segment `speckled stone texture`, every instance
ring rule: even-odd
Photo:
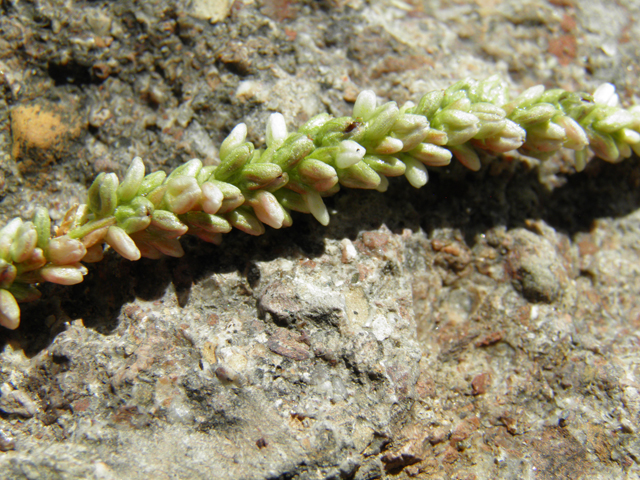
[[[418,192],[402,178],[392,180],[388,193],[344,190],[328,201],[332,221],[326,229],[306,215],[295,215],[293,227],[255,238],[233,231],[220,247],[185,239],[185,258],[131,263],[114,255],[91,267],[84,284],[73,287],[44,286],[44,299],[24,306],[20,329],[0,332],[0,478],[5,479],[455,479],[635,479],[640,478],[640,167],[636,158],[612,166],[594,158],[583,173],[575,174],[568,155],[561,154],[543,164],[523,157],[483,158],[483,170],[472,174],[459,165],[430,170],[430,183]],[[247,122],[250,140],[262,144],[267,115],[279,110],[293,129],[317,112],[347,113],[360,90],[371,87],[382,100],[405,101],[468,76],[480,79],[499,72],[516,93],[536,84],[591,91],[604,81],[615,83],[624,104],[638,103],[640,4],[631,1],[361,0],[112,1],[6,0],[0,3],[0,218],[31,215],[36,204],[47,205],[56,220],[84,196],[93,177],[102,170],[123,173],[132,157],[140,154],[149,169],[170,169],[193,157],[215,164],[219,143],[237,122]]]

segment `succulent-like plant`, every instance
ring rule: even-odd
[[[87,204],[72,206],[51,237],[51,221],[46,208],[37,208],[32,222],[15,218],[0,230],[0,325],[13,330],[20,325],[19,302],[34,300],[41,295],[35,286],[42,281],[68,285],[80,283],[87,271],[83,264],[102,260],[106,244],[126,259],[157,258],[163,255],[179,257],[184,254],[179,238],[187,233],[216,244],[234,227],[254,236],[265,232],[264,224],[276,229],[292,225],[291,210],[312,214],[323,226],[329,223],[329,215],[322,198],[336,193],[341,186],[386,191],[389,177],[404,175],[413,187],[420,188],[428,182],[427,167],[447,166],[453,157],[475,172],[482,166],[477,151],[499,154],[515,150],[544,160],[563,147],[574,150],[575,168],[581,172],[592,153],[606,161],[617,162],[640,152],[640,106],[622,109],[613,85],[604,84],[592,95],[534,86],[510,101],[506,85],[497,75],[483,81],[463,80],[445,90],[426,93],[416,105],[410,102],[400,107],[393,101],[378,105],[375,93],[369,90],[358,95],[351,116],[334,118],[325,113],[313,117],[296,132],[288,133],[283,115],[272,113],[266,128],[266,146],[260,150],[246,140],[247,128],[241,122],[220,145],[218,166],[203,166],[200,160],[194,158],[167,175],[161,171],[147,174],[141,158],[134,158],[122,182],[112,173],[100,173],[88,190]]]

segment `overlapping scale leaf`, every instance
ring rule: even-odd
[[[184,255],[179,237],[189,234],[218,245],[223,235],[234,227],[254,236],[264,233],[266,225],[277,229],[292,225],[291,210],[311,214],[324,226],[331,218],[322,198],[336,193],[341,186],[386,191],[389,177],[404,176],[416,189],[427,184],[430,168],[448,166],[453,158],[470,170],[479,170],[487,157],[517,150],[523,154],[545,159],[563,147],[574,151],[576,171],[582,170],[593,153],[608,162],[616,162],[640,152],[640,107],[622,109],[613,84],[603,84],[592,95],[534,86],[510,100],[505,82],[495,75],[480,82],[465,78],[445,90],[428,92],[415,103],[408,102],[400,108],[395,102],[379,103],[373,90],[360,93],[349,116],[334,118],[325,112],[309,119],[298,131],[289,132],[284,116],[279,113],[270,114],[265,131],[266,147],[258,150],[248,139],[248,126],[239,123],[223,141],[219,151],[220,164],[204,166],[198,158],[190,160],[167,174],[161,171],[146,174],[143,160],[136,156],[120,182],[114,173],[100,173],[88,189],[86,204],[72,206],[53,236],[48,210],[37,207],[32,223],[15,218],[0,230],[0,325],[16,329],[21,318],[17,302],[33,300],[40,294],[35,285],[45,281],[68,285],[81,282],[87,270],[80,262],[100,262],[105,251],[112,250],[130,260]]]

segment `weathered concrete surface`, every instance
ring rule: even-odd
[[[482,159],[487,165],[476,175],[458,166],[432,171],[429,185],[417,192],[397,178],[387,193],[345,191],[330,201],[332,219],[328,229],[301,215],[294,218],[294,227],[255,238],[232,232],[220,248],[188,240],[186,258],[132,263],[113,257],[92,268],[84,284],[71,288],[46,286],[44,300],[26,306],[20,330],[0,333],[0,478],[76,479],[219,478],[632,479],[640,477],[640,351],[640,172],[636,158],[615,166],[595,160],[578,176],[563,155],[544,163]],[[79,2],[11,0],[0,4],[0,184],[2,217],[29,216],[37,203],[49,206],[54,218],[85,195],[87,185],[100,170],[123,172],[132,157],[140,154],[150,168],[171,168],[195,156],[214,163],[220,141],[237,122],[246,121],[252,141],[262,142],[266,116],[280,110],[294,128],[319,111],[348,112],[359,89],[372,88],[383,98],[401,102],[469,75],[480,79],[499,72],[519,91],[536,83],[590,91],[605,80],[616,84],[624,102],[638,101],[638,6],[636,2],[394,1],[335,0],[299,2],[284,0],[234,1],[224,20],[211,24],[229,4],[215,1]],[[49,131],[57,133],[50,144],[11,125],[12,118],[47,107]]]

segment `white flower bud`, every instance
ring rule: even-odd
[[[266,141],[267,147],[279,148],[287,137],[288,133],[284,116],[280,113],[277,112],[270,115],[267,123],[266,134]]]
[[[261,191],[252,198],[251,205],[259,220],[275,229],[281,228],[285,217],[285,213],[275,196],[271,193],[266,191]]]
[[[376,94],[371,90],[363,90],[358,96],[354,105],[353,110],[353,118],[361,118],[365,121],[369,119],[374,112],[376,108],[377,103]]]
[[[166,191],[163,197],[163,202],[165,202],[171,212],[177,215],[185,213],[189,211],[200,201],[201,195],[201,189],[194,177],[186,176],[179,176],[173,178],[168,182]]]
[[[586,166],[588,159],[587,155],[589,149],[585,148],[582,150],[576,150],[574,153],[574,163],[576,171],[579,172],[583,171]]]
[[[388,136],[387,136],[373,149],[373,153],[384,155],[388,155],[396,153],[402,151],[404,147],[404,144],[402,140]]]
[[[108,225],[101,228],[95,230],[84,236],[81,240],[86,249],[88,249],[102,241],[106,235],[107,232],[110,225]]]
[[[380,182],[378,186],[376,188],[377,191],[382,192],[386,192],[388,188],[389,184],[388,178],[383,175],[379,175],[380,177]]]
[[[197,158],[193,158],[177,168],[171,172],[167,179],[167,183],[171,179],[175,177],[181,176],[196,177],[199,173],[203,167],[202,161]]]
[[[608,106],[613,107],[618,106],[619,102],[619,98],[616,92],[615,86],[610,83],[602,83],[596,90],[593,95],[594,101],[597,105]]]
[[[329,214],[323,202],[322,198],[319,193],[315,192],[310,192],[303,195],[307,206],[312,215],[316,218],[316,220],[324,226],[327,226],[329,223]]]
[[[73,285],[81,283],[83,280],[83,276],[87,274],[87,268],[80,264],[76,264],[72,266],[60,266],[52,265],[43,267],[40,271],[40,274],[43,280],[62,285]]]
[[[10,251],[12,258],[15,263],[21,263],[27,260],[31,255],[36,247],[38,239],[37,232],[32,222],[25,222],[20,227],[17,232],[11,247]]]
[[[460,146],[451,147],[451,151],[462,164],[466,167],[473,171],[478,171],[481,167],[481,163],[477,153],[474,149],[465,145],[458,145]]]
[[[87,251],[83,243],[79,240],[73,239],[66,235],[58,237],[56,237],[50,240],[47,254],[47,258],[53,263],[57,265],[65,265],[79,262],[86,255]]]
[[[517,140],[524,143],[526,136],[526,131],[516,123],[508,119],[504,129],[500,135],[503,137],[512,138]]]
[[[640,142],[640,133],[637,132],[628,128],[624,128],[619,132],[619,136],[620,140],[630,145],[639,144]]]
[[[225,139],[222,143],[219,152],[220,159],[224,160],[232,150],[244,143],[246,139],[247,133],[247,127],[245,123],[241,123],[236,125],[230,133]]]
[[[573,119],[567,116],[560,116],[553,121],[564,128],[566,137],[563,144],[564,147],[576,150],[581,150],[589,144],[588,138],[583,128]]]
[[[20,227],[22,226],[23,222],[20,218],[14,218],[5,225],[0,231],[0,257],[6,260],[10,260],[10,253],[11,247]]]
[[[412,157],[407,156],[403,158],[403,160],[406,166],[406,169],[404,174],[407,179],[411,185],[415,188],[420,188],[425,185],[428,181],[428,173],[425,166],[421,162],[417,160]]]
[[[20,273],[29,272],[40,268],[48,263],[46,258],[42,249],[36,247],[29,258],[20,264]],[[3,278],[6,275],[2,275]],[[4,274],[8,272],[3,272]]]
[[[612,163],[617,163],[620,159],[620,153],[616,142],[611,135],[595,131],[590,134],[590,148],[597,156],[606,161]]]
[[[205,212],[209,214],[216,214],[220,208],[224,199],[224,196],[221,190],[214,184],[210,182],[205,182],[200,186],[202,193],[202,207]]]
[[[343,140],[340,144],[340,150],[336,157],[336,165],[338,168],[345,169],[360,162],[366,153],[366,149],[355,141],[349,140]]]
[[[11,330],[15,329],[19,326],[20,320],[20,309],[15,299],[11,293],[4,289],[0,289],[0,325]]]
[[[110,226],[106,235],[105,240],[115,251],[128,260],[135,261],[139,260],[141,256],[140,252],[135,243],[122,228],[115,226]]]
[[[433,166],[444,166],[449,165],[452,157],[450,150],[439,146],[426,143],[423,143],[408,153],[426,165]]]
[[[404,103],[400,109],[400,113],[402,114],[406,114],[406,112],[416,106],[414,102],[409,100]]]

